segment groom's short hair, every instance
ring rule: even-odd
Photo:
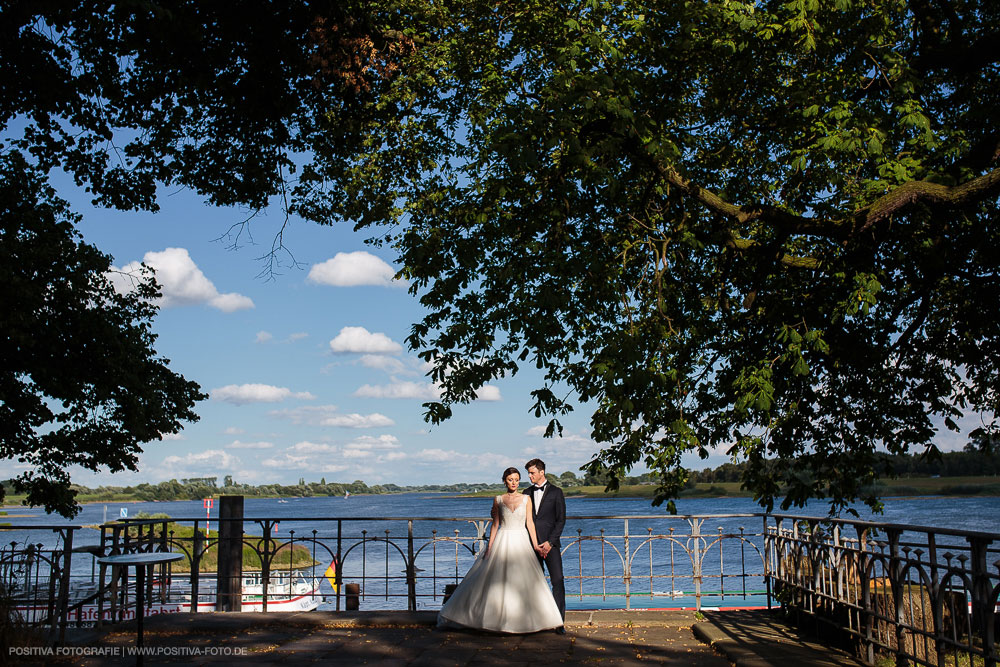
[[[526,470],[534,466],[540,471],[546,471],[545,463],[541,459],[535,458],[528,461],[525,465]]]

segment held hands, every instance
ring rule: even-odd
[[[551,544],[547,541],[540,544],[536,547],[536,550],[542,558],[546,558],[551,549]]]

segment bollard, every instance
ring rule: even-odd
[[[446,603],[457,588],[459,586],[456,584],[446,584],[444,591],[444,597],[442,603]]]
[[[345,585],[345,609],[348,611],[352,611],[359,610],[359,605],[360,585],[356,583],[349,583]]]

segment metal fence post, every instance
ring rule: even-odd
[[[335,607],[336,611],[340,611],[341,607],[341,590],[343,586],[342,580],[343,568],[342,543],[342,520],[338,519],[337,522],[337,560],[335,581],[339,584],[336,588],[335,593],[336,606]]]
[[[630,553],[629,528],[629,521],[627,517],[624,520],[624,561],[623,574],[625,590],[626,609],[630,609],[631,560]]]
[[[415,559],[413,538],[413,521],[411,518],[408,522],[408,530],[407,545],[408,549],[407,558],[407,579],[408,611],[416,611],[416,604]]]

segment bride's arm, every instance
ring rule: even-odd
[[[533,519],[533,513],[532,500],[530,496],[528,496],[526,507],[526,524],[533,548],[537,550],[539,547],[537,539],[535,527]]]
[[[494,498],[493,504],[491,508],[491,514],[492,522],[489,541],[483,557],[487,558],[498,530],[500,518],[498,499]]]

